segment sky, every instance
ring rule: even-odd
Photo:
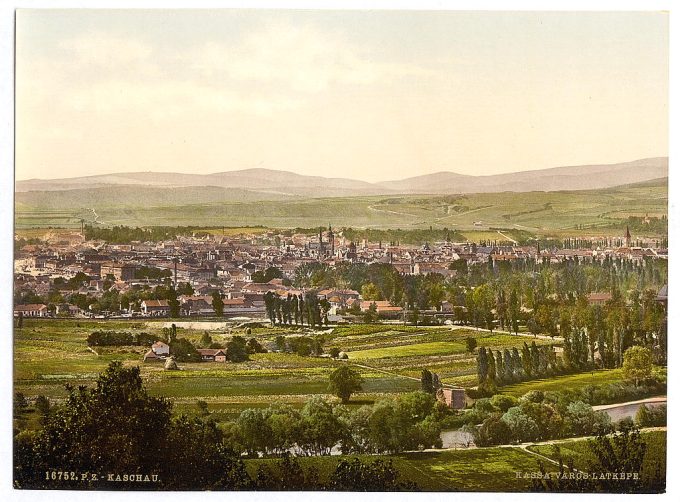
[[[668,154],[668,15],[660,12],[497,12],[197,10],[41,10],[16,11],[16,116],[15,170],[17,179],[56,178],[139,171],[210,173],[258,167],[293,171],[302,174],[352,178],[375,182],[444,171],[481,175],[571,165],[623,162]]]

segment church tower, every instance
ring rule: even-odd
[[[625,240],[626,242],[626,247],[630,248],[631,246],[631,236],[628,225],[626,228]]]

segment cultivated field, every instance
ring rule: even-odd
[[[17,194],[16,219],[17,228],[56,226],[76,227],[81,218],[106,225],[148,226],[161,225],[177,225],[245,227],[260,226],[275,228],[313,227],[331,224],[335,227],[385,228],[446,228],[461,230],[469,240],[489,239],[510,241],[514,239],[512,231],[521,231],[543,236],[593,235],[598,236],[620,235],[623,222],[629,216],[659,216],[667,214],[667,182],[663,181],[593,191],[505,193],[456,195],[371,196],[223,202],[213,200],[197,203],[159,201],[155,204],[145,198],[137,198],[122,206],[117,198],[102,196],[92,201],[81,202],[77,197],[55,198],[57,192],[29,192]],[[135,204],[137,200],[144,200],[145,205]],[[505,229],[499,235],[497,228]]]
[[[180,363],[182,371],[166,372],[160,362],[142,363],[142,357],[149,347],[133,346],[87,348],[86,339],[91,332],[102,329],[154,334],[161,338],[164,323],[131,321],[57,320],[26,320],[23,328],[15,331],[14,373],[16,390],[31,398],[43,394],[51,398],[63,398],[66,394],[65,385],[84,385],[92,383],[98,374],[113,360],[121,360],[127,365],[139,365],[150,393],[170,397],[175,401],[178,410],[194,411],[197,399],[205,400],[218,420],[231,418],[245,408],[269,405],[275,401],[301,407],[312,394],[330,397],[327,390],[329,373],[343,363],[326,357],[300,356],[295,354],[274,352],[252,354],[249,361],[241,363]],[[325,352],[334,346],[348,353],[348,362],[358,369],[365,381],[361,392],[352,397],[354,405],[370,403],[382,395],[414,391],[420,388],[420,374],[425,368],[438,373],[445,384],[471,386],[476,384],[476,354],[467,352],[465,342],[466,337],[476,338],[477,344],[497,349],[519,346],[530,338],[457,328],[369,325],[337,327],[323,334]],[[266,346],[273,347],[276,335],[295,336],[301,333],[294,328],[256,328],[248,335],[241,329],[223,328],[208,331],[214,342],[225,343],[232,335],[252,336]],[[178,336],[187,338],[197,345],[204,330],[195,322],[191,329],[178,327]],[[538,339],[539,344],[550,342]],[[215,324],[205,323],[211,329]]]

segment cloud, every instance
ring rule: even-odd
[[[62,41],[59,46],[71,64],[94,70],[100,67],[115,69],[137,63],[147,63],[154,50],[151,46],[139,40],[113,36],[103,33],[96,32],[82,35]]]
[[[132,111],[157,119],[195,113],[227,113],[234,112],[266,115],[303,106],[312,95],[336,91],[347,86],[367,87],[411,76],[422,77],[431,74],[429,70],[410,64],[389,62],[338,32],[324,32],[310,26],[286,24],[266,24],[231,45],[213,41],[178,51],[137,38],[123,37],[97,32],[90,32],[62,41],[53,57],[32,61],[20,74],[23,89],[21,103],[32,107],[49,109],[64,107],[78,113],[111,114]]]
[[[268,26],[245,37],[241,43],[235,46],[211,42],[186,52],[181,56],[196,73],[206,78],[226,78],[241,82],[277,85],[295,92],[316,93],[324,91],[335,85],[368,85],[406,76],[424,76],[431,72],[418,66],[377,61],[368,51],[337,33],[324,33],[310,27],[278,24]]]

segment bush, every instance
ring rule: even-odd
[[[340,349],[337,347],[331,347],[329,351],[330,357],[334,358],[338,358],[338,357],[340,353]]]
[[[513,432],[506,421],[502,420],[499,416],[495,415],[488,418],[483,422],[475,439],[476,446],[489,446],[509,443],[513,436]]]
[[[493,406],[499,410],[504,413],[510,408],[518,405],[518,399],[513,396],[510,396],[502,394],[496,394],[491,398],[490,402]]]
[[[532,390],[524,394],[520,399],[520,401],[526,401],[536,403],[541,403],[544,399],[545,395],[543,391],[537,390]]]
[[[512,439],[518,442],[535,441],[540,438],[540,432],[538,426],[534,420],[523,412],[519,407],[512,407],[500,418],[509,426],[512,435]]]
[[[622,432],[620,431],[625,431],[633,429],[635,425],[633,419],[630,417],[626,417],[617,422],[615,427],[617,431]]]
[[[635,423],[640,427],[658,427],[667,425],[667,407],[665,404],[648,408],[647,406],[643,404],[639,408],[635,417]]]

